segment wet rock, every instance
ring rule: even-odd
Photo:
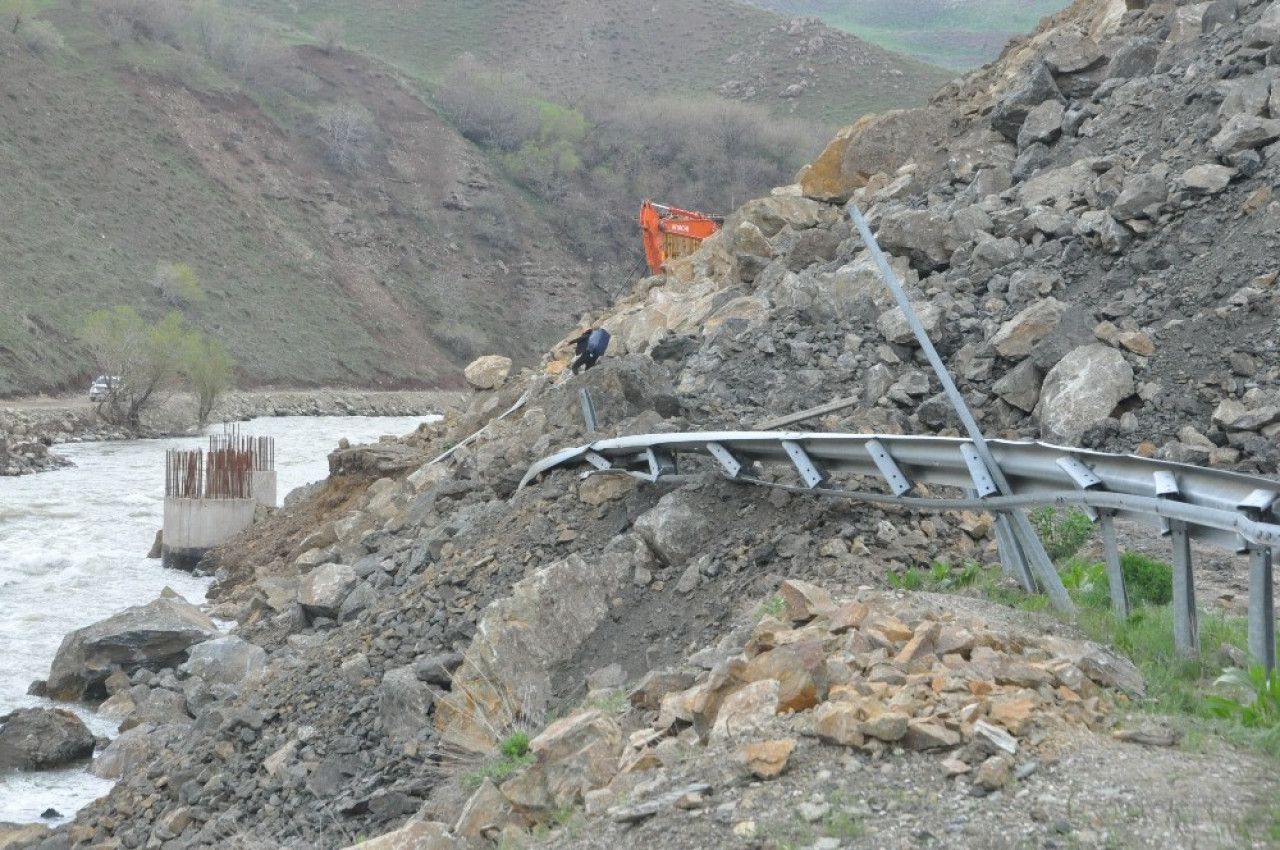
[[[1047,375],[1042,388],[1038,414],[1043,430],[1054,438],[1074,444],[1089,427],[1109,418],[1120,402],[1134,393],[1134,372],[1120,352],[1102,344],[1093,344],[1073,350]]]
[[[94,736],[73,712],[57,709],[27,709],[17,711],[0,718],[0,770],[43,770],[61,767],[92,756],[95,746]]]
[[[105,680],[116,670],[131,672],[143,668],[155,671],[176,667],[185,661],[192,646],[218,636],[218,630],[211,620],[197,608],[178,598],[161,598],[144,606],[134,607],[87,627],[72,632],[63,640],[52,664],[48,680],[48,694],[54,699],[71,701],[85,699],[100,700],[106,697]]]
[[[514,362],[508,357],[496,355],[486,355],[473,361],[464,369],[464,377],[472,387],[482,390],[493,390],[502,386],[511,372]]]
[[[201,643],[193,647],[183,668],[188,674],[202,679],[209,684],[219,683],[230,685],[236,685],[266,668],[266,651],[236,636],[225,636]]]

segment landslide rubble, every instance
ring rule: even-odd
[[[720,427],[739,429],[841,397],[856,402],[805,427],[891,433],[955,433],[950,411],[839,204],[857,200],[989,435],[1044,438],[1274,474],[1280,373],[1276,360],[1276,225],[1271,70],[1280,59],[1280,7],[1253,3],[1079,2],[988,67],[947,87],[924,109],[869,118],[844,131],[794,185],[733,212],[719,236],[591,321],[612,331],[615,349],[596,369],[571,377],[567,345],[550,352],[538,370],[477,369],[468,405],[402,439],[334,451],[327,482],[291,496],[281,511],[214,555],[213,617],[236,621],[234,643],[213,634],[164,664],[93,670],[124,730],[95,765],[121,783],[37,847],[261,847],[412,847],[519,846],[537,829],[559,825],[558,846],[1115,846],[1244,846],[1234,828],[1267,791],[1264,763],[1250,753],[1136,749],[1104,734],[1143,688],[1123,660],[1079,642],[1062,622],[1026,622],[959,600],[883,594],[885,571],[910,564],[992,557],[991,522],[981,515],[921,516],[738,486],[696,459],[654,486],[620,475],[557,471],[518,491],[531,462],[601,436]],[[579,390],[590,390],[601,430],[585,434]],[[502,752],[523,731],[530,752]]]

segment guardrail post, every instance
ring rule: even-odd
[[[1107,567],[1112,611],[1115,617],[1122,619],[1128,618],[1130,611],[1130,604],[1122,566],[1113,516],[1110,512],[1103,511],[1099,517],[1099,523]]]
[[[965,431],[1001,494],[1007,496],[1014,495],[1009,482],[999,467],[973,414],[911,304],[904,285],[894,272],[856,204],[850,201],[847,210],[854,225],[927,359]],[[1010,512],[1009,532],[1056,610],[1063,615],[1074,616],[1076,609],[1043,545],[1029,519],[1022,510]]]
[[[1255,546],[1251,549],[1250,582],[1250,591],[1248,615],[1248,643],[1251,656],[1270,674],[1276,669],[1276,648],[1273,565],[1272,550],[1268,547]]]
[[[1174,520],[1169,524],[1173,548],[1173,596],[1174,642],[1177,653],[1186,658],[1198,657],[1199,641],[1192,558],[1186,522]]]
[[[1038,589],[1012,529],[1009,515],[1005,513],[997,513],[995,518],[998,552],[1005,576],[1015,579],[1025,592],[1034,593]]]
[[[579,391],[581,412],[584,420],[585,431],[588,435],[593,434],[598,430],[598,422],[592,398],[588,389],[583,388]]]

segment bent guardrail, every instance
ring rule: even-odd
[[[728,478],[750,484],[929,511],[976,509],[999,515],[1024,508],[1050,505],[1083,507],[1101,527],[1114,611],[1122,616],[1129,612],[1113,522],[1118,518],[1154,525],[1173,545],[1175,646],[1184,656],[1199,652],[1191,545],[1193,540],[1250,557],[1249,644],[1252,655],[1269,670],[1276,665],[1272,566],[1280,541],[1280,481],[1191,465],[1028,442],[987,441],[990,456],[1007,479],[1009,490],[1003,494],[972,441],[958,438],[787,432],[706,432],[638,435],[600,441],[562,451],[534,464],[521,482],[521,489],[540,475],[557,468],[588,464],[596,470],[622,471],[651,482],[676,472],[679,454],[701,454],[713,459]],[[875,478],[889,491],[832,486],[833,473]],[[800,478],[798,483],[781,483],[760,477],[767,465],[787,466]],[[957,496],[916,493],[919,483],[965,491]],[[1001,549],[1016,545],[998,526],[998,542]],[[1031,575],[1014,573],[1025,588],[1032,589]]]

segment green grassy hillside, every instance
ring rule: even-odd
[[[1069,0],[752,0],[760,6],[787,15],[816,15],[830,25],[844,29],[885,48],[913,56],[923,61],[957,70],[969,69],[993,60],[1011,37],[1033,31],[1042,17],[1060,12],[1070,4]]]

